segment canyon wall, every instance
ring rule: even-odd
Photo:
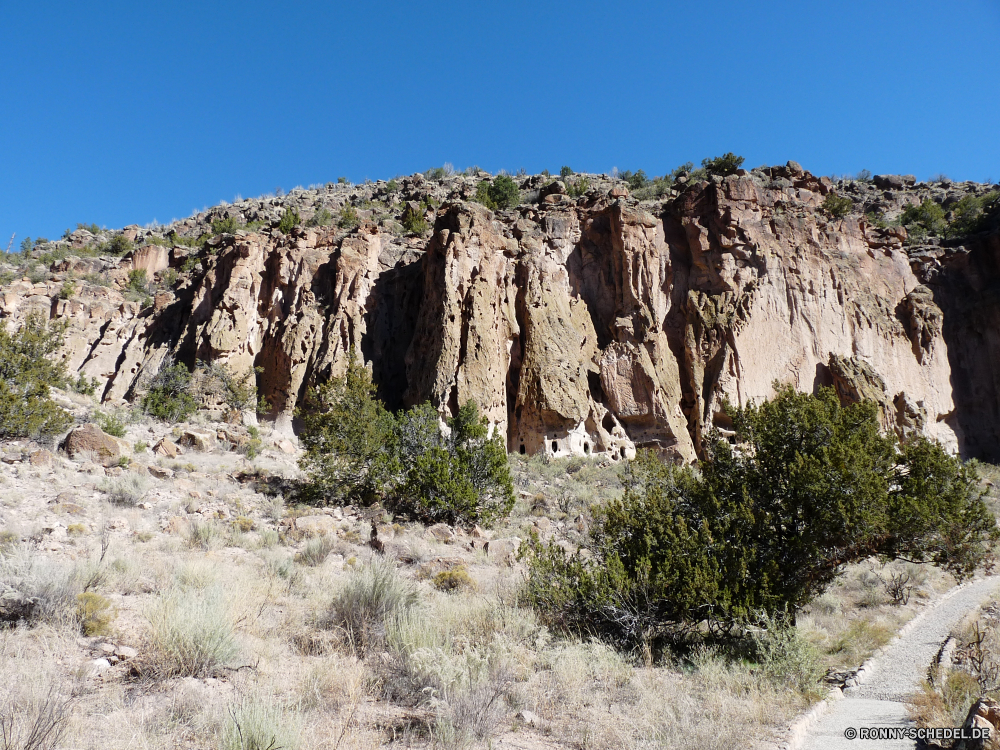
[[[433,228],[427,236],[409,235],[363,211],[358,227],[270,228],[215,235],[197,248],[178,239],[201,234],[222,215],[249,221],[276,209],[255,201],[218,208],[159,235],[130,229],[140,248],[124,259],[69,257],[52,264],[45,278],[14,280],[0,291],[0,315],[15,324],[33,309],[70,324],[65,356],[70,370],[97,379],[104,401],[134,400],[164,361],[221,361],[238,371],[259,367],[258,384],[280,429],[294,430],[294,413],[310,384],[345,371],[351,349],[371,368],[382,399],[393,409],[430,400],[445,417],[473,398],[513,452],[631,457],[638,447],[655,447],[678,460],[693,460],[708,429],[729,429],[724,402],[743,405],[770,397],[778,383],[804,390],[833,385],[844,402],[875,398],[886,429],[923,432],[968,455],[1000,459],[1000,382],[992,365],[1000,345],[1000,238],[993,234],[956,247],[906,245],[906,229],[874,226],[863,212],[873,205],[888,213],[925,198],[933,188],[904,182],[890,190],[840,185],[858,209],[842,219],[830,218],[819,206],[836,185],[790,164],[677,185],[660,199],[638,201],[619,183],[594,177],[590,191],[571,197],[565,185],[530,177],[523,187],[542,186],[533,202],[497,213],[469,200],[472,179],[434,186],[414,177],[390,198],[374,185],[362,198],[423,212]],[[162,283],[147,299],[128,299],[129,272],[140,268]],[[323,201],[322,190],[291,196],[307,215]],[[358,195],[335,194],[343,206]]]

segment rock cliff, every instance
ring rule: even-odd
[[[97,380],[103,400],[134,399],[165,360],[225,362],[238,371],[259,367],[258,383],[280,427],[294,429],[293,413],[310,384],[344,371],[352,347],[370,366],[382,398],[393,409],[430,400],[445,416],[473,398],[515,452],[630,457],[637,447],[655,447],[683,461],[695,457],[706,430],[730,428],[724,406],[768,398],[777,382],[806,391],[832,384],[846,403],[867,397],[880,403],[886,429],[924,432],[969,455],[1000,459],[1000,383],[992,365],[1000,351],[1000,234],[985,232],[961,242],[915,241],[891,221],[908,205],[983,194],[990,186],[918,183],[890,175],[871,183],[818,178],[791,162],[722,177],[681,179],[649,196],[603,174],[553,182],[541,176],[520,178],[525,202],[515,209],[495,212],[469,200],[485,173],[354,186],[334,185],[218,207],[167,227],[127,228],[120,233],[133,247],[123,258],[100,254],[100,239],[83,228],[36,250],[0,291],[0,315],[15,324],[33,309],[70,323],[65,355],[70,370]],[[853,210],[836,219],[820,207],[831,191],[851,198]],[[427,220],[429,231],[407,234],[396,220],[407,212]],[[277,222],[293,210],[303,223],[282,233]]]

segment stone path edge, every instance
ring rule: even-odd
[[[879,657],[913,629],[932,611],[959,592],[973,583],[973,579],[953,587],[935,599],[929,602],[910,620],[901,627],[890,641],[879,649],[860,666],[855,675],[847,680],[844,686],[831,688],[826,697],[813,706],[789,725],[785,741],[779,744],[780,750],[800,750],[808,732],[826,713],[831,704],[843,698],[843,688],[864,684],[871,675],[877,670]],[[1000,576],[989,576],[985,577],[1000,580]]]

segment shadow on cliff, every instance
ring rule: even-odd
[[[943,270],[927,282],[933,293],[934,300],[944,313],[942,334],[947,345],[955,411],[945,418],[958,435],[961,454],[967,458],[975,458],[995,463],[1000,462],[1000,317],[1000,232],[966,242],[964,253],[959,247],[942,258]]]

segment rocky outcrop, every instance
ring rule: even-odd
[[[69,368],[99,382],[104,400],[135,399],[164,361],[221,361],[238,373],[260,367],[258,384],[280,428],[294,430],[294,413],[310,384],[343,372],[352,352],[370,366],[381,397],[392,409],[430,401],[445,417],[471,398],[516,452],[627,457],[640,447],[654,447],[682,461],[694,458],[708,429],[730,427],[725,403],[743,405],[770,397],[777,383],[806,391],[833,385],[844,402],[875,399],[887,429],[924,432],[963,452],[988,458],[1000,455],[1000,387],[992,368],[992,352],[999,354],[1000,240],[994,235],[963,246],[908,243],[906,229],[872,221],[863,211],[890,218],[909,203],[984,190],[983,186],[941,186],[881,175],[875,185],[818,178],[793,163],[698,181],[684,178],[652,200],[636,200],[621,183],[595,174],[582,196],[566,184],[532,176],[522,182],[528,202],[511,211],[493,212],[468,200],[484,175],[413,178],[352,188],[334,186],[223,206],[158,231],[128,228],[138,248],[125,258],[71,256],[52,264],[45,280],[18,280],[2,288],[0,314],[16,322],[33,309],[69,322],[71,334],[64,355]],[[307,218],[336,214],[350,202],[360,220],[356,227],[304,226],[283,235],[274,225],[288,206]],[[851,197],[857,210],[841,220],[829,218],[820,206],[832,190]],[[428,236],[404,235],[395,221],[404,212],[419,214],[434,226]],[[140,268],[157,287],[144,296],[128,291],[129,272]],[[224,219],[227,226],[264,221],[256,230],[217,235],[211,227]],[[83,228],[68,236],[68,253],[95,240]]]

